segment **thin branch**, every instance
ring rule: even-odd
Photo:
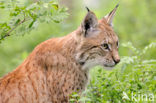
[[[29,19],[26,20],[25,18],[14,27],[9,31],[8,30],[8,34],[7,32],[4,36],[3,35],[0,39],[1,40],[11,35],[9,34],[14,30],[20,25],[29,20]]]

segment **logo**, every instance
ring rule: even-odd
[[[139,101],[154,101],[155,98],[153,93],[146,93],[148,94],[144,93],[145,94],[138,92],[137,93],[131,92],[131,94],[129,97],[126,92],[123,92],[123,96],[122,99],[134,101],[138,102]]]

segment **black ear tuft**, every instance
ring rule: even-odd
[[[106,19],[108,24],[111,26],[112,26],[112,22],[115,15],[117,9],[119,5],[118,3],[113,10],[108,14],[105,16],[105,20]]]
[[[87,6],[86,8],[89,13],[90,11],[88,7]]]

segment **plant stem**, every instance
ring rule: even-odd
[[[8,30],[8,34],[7,32],[4,36],[3,35],[0,39],[1,40],[11,35],[9,34],[14,30],[20,25],[29,20],[29,19],[26,20],[25,18],[14,27],[9,31]]]

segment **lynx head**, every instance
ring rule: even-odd
[[[118,47],[119,43],[118,38],[112,27],[112,21],[116,11],[118,4],[108,15],[104,17],[100,20],[98,20],[95,14],[87,8],[88,12],[85,17],[80,27],[80,33],[77,33],[78,43],[77,51],[76,54],[76,58],[77,62],[81,64],[84,69],[94,67],[92,66],[100,65],[106,67],[114,67],[118,62],[119,64],[120,58],[118,52]]]

